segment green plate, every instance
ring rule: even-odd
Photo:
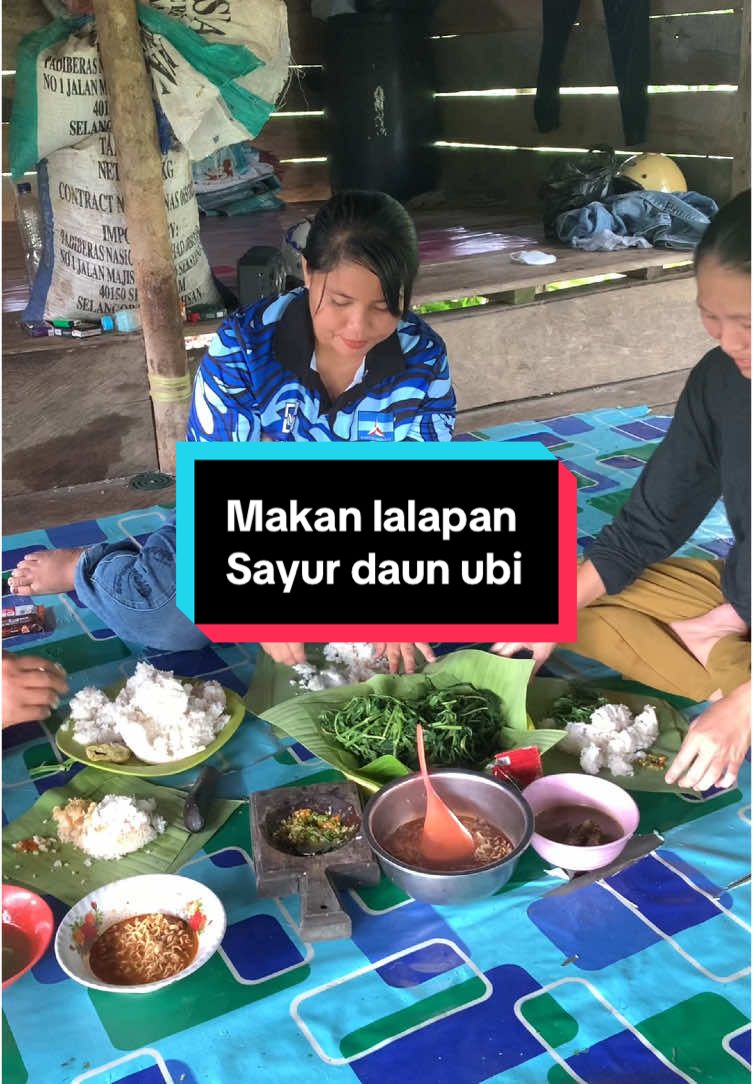
[[[202,750],[191,756],[169,762],[157,764],[149,764],[132,755],[128,761],[121,763],[102,761],[91,761],[86,754],[86,747],[73,740],[70,717],[61,725],[56,734],[56,743],[62,753],[90,767],[117,774],[145,777],[157,777],[177,774],[192,769],[216,753],[235,733],[246,714],[245,704],[235,692],[223,687],[226,697],[226,707],[230,714],[230,719],[214,740]],[[107,689],[108,695],[116,695],[123,683],[111,691]]]

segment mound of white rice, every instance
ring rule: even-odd
[[[645,705],[643,711],[634,717],[628,707],[622,704],[606,704],[592,712],[589,723],[575,722],[567,724],[565,737],[561,741],[559,747],[564,752],[579,755],[581,768],[588,774],[597,774],[604,766],[614,776],[630,776],[634,774],[633,764],[645,754],[657,740],[659,732],[658,720],[653,706]]]
[[[323,654],[329,665],[321,669],[308,662],[297,664],[293,668],[299,676],[297,682],[299,686],[309,691],[317,691],[338,686],[362,682],[378,673],[385,673],[389,667],[385,658],[374,658],[372,643],[346,643],[332,642],[326,644],[323,650]]]
[[[80,798],[71,799],[64,807],[55,807],[53,815],[61,842],[70,843],[94,859],[118,859],[149,844],[166,830],[166,820],[156,813],[156,801],[152,799],[140,799],[119,795],[106,795],[97,803]]]
[[[83,689],[72,698],[70,705],[74,740],[84,745],[118,742],[127,745],[137,757],[149,763],[164,763],[190,756],[206,748],[228,721],[225,692],[216,680],[193,683],[179,681],[172,672],[161,672],[149,663],[139,662],[134,673],[114,700],[110,701],[101,690],[90,687]]]

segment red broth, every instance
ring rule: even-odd
[[[454,861],[448,864],[427,860],[421,849],[421,841],[424,823],[424,817],[404,823],[384,841],[384,848],[401,862],[409,866],[434,869],[449,872],[459,872],[482,868],[492,864],[509,855],[515,849],[510,840],[497,828],[478,816],[462,814],[458,815],[461,822],[473,835],[476,847],[469,858],[461,862]]]
[[[31,959],[33,954],[32,944],[24,931],[11,923],[4,923],[2,925],[2,982],[6,981],[24,969]]]
[[[198,937],[185,920],[176,916],[159,913],[152,913],[134,916],[118,921],[106,929],[93,943],[89,956],[89,963],[94,974],[103,981],[112,985],[140,985],[162,980],[183,971],[195,958],[198,947]]]

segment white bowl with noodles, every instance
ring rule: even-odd
[[[212,957],[219,947],[226,929],[226,915],[222,904],[214,892],[201,883],[180,875],[156,874],[136,876],[112,882],[91,892],[70,909],[61,922],[55,938],[55,954],[60,965],[69,977],[90,988],[112,993],[136,994],[153,992],[182,979],[196,971]],[[155,925],[164,924],[163,918],[142,923],[124,935],[110,935],[109,942],[116,936],[115,953],[121,953],[130,965],[136,960],[131,947],[140,939],[151,944],[145,982],[111,982],[94,971],[90,962],[93,946],[107,930],[126,919],[154,915],[174,916],[186,924],[173,928],[173,961],[168,961],[161,942],[155,940]],[[100,958],[103,941],[95,952],[95,961]],[[100,970],[106,970],[100,961]],[[181,967],[181,957],[186,959]]]

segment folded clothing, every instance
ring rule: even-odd
[[[695,192],[668,193],[639,190],[609,197],[564,212],[555,219],[555,231],[560,240],[575,247],[584,247],[575,242],[609,231],[614,235],[645,238],[651,245],[683,250],[695,248],[719,207],[711,198]]]

